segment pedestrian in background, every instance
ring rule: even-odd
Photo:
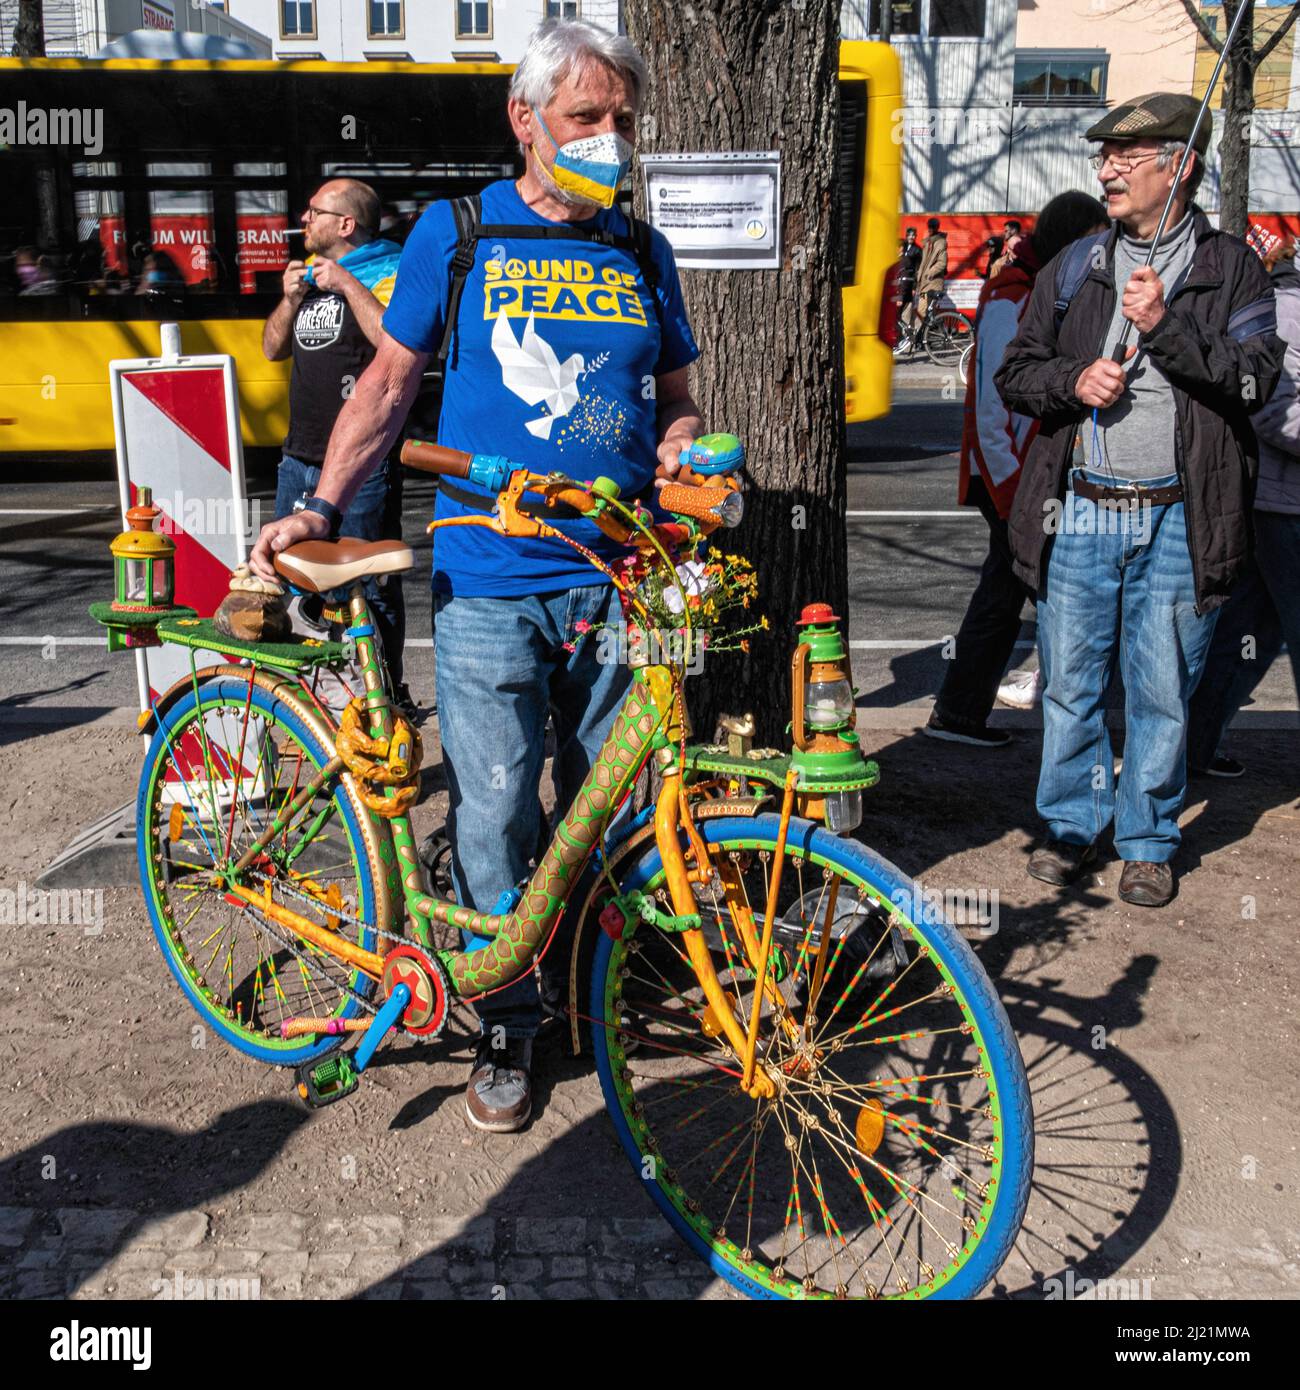
[[[927,220],[928,234],[923,244],[920,264],[918,268],[914,301],[909,307],[905,325],[909,332],[900,346],[901,351],[911,351],[918,341],[931,302],[943,294],[947,272],[948,258],[948,245],[946,236],[942,231],[939,219],[932,217]]]
[[[306,260],[290,260],[283,276],[283,298],[265,323],[263,353],[271,361],[292,357],[289,404],[290,420],[277,480],[276,518],[283,518],[298,510],[324,505],[314,498],[334,423],[364,370],[370,365],[382,334],[382,318],[394,287],[401,247],[378,236],[381,204],[373,188],[359,180],[329,180],[314,192],[301,219]],[[401,538],[401,468],[391,456],[368,478],[342,515],[328,517],[334,534],[370,541]],[[397,702],[411,716],[416,712],[403,679],[405,608],[400,575],[389,575],[383,584],[367,579],[366,592],[394,683]]]
[[[1037,802],[1048,836],[1028,861],[1030,875],[1057,886],[1075,881],[1097,857],[1097,841],[1113,822],[1115,852],[1124,863],[1118,895],[1132,905],[1159,906],[1170,900],[1186,780],[1186,713],[1208,650],[1216,614],[1246,567],[1256,448],[1248,417],[1268,400],[1278,378],[1282,355],[1269,276],[1243,241],[1217,230],[1191,201],[1202,175],[1210,133],[1208,116],[1178,177],[1200,106],[1191,96],[1158,92],[1117,105],[1086,133],[1102,146],[1094,158],[1113,227],[1095,243],[1092,267],[1062,311],[1049,278],[1040,276],[995,382],[1009,408],[1038,419],[1008,526],[1017,575],[1038,591],[1039,643],[1044,676],[1044,740]],[[1105,686],[1117,648],[1126,696],[1123,770],[1117,786],[1104,706]],[[1112,359],[1127,321],[1137,331],[1122,364]],[[1150,266],[1146,260],[1172,189],[1171,214]],[[1085,464],[1071,468],[1076,434],[1082,424]]]
[[[1004,223],[1002,237],[990,239],[990,248],[992,252],[986,272],[986,278],[991,279],[1007,268],[1015,259],[1018,247],[1023,239],[1022,226],[1018,220],[1010,219]]]
[[[1108,217],[1100,201],[1084,192],[1070,191],[1052,199],[1039,214],[1033,234],[1021,240],[1016,259],[983,286],[975,318],[975,351],[967,383],[958,495],[959,505],[978,506],[989,526],[989,544],[980,579],[963,619],[935,706],[924,732],[932,738],[984,747],[1004,747],[1011,739],[1005,730],[987,728],[987,721],[1018,635],[1023,605],[1034,593],[1015,575],[1006,526],[1026,453],[1037,432],[1037,422],[1006,407],[992,380],[1014,335],[1041,267],[1052,280],[1058,253],[1069,244],[1106,226]],[[1020,684],[1033,684],[1036,672]]]
[[[910,333],[906,326],[909,321],[911,306],[915,296],[917,277],[922,257],[922,247],[917,243],[915,227],[908,226],[901,244],[897,275],[897,289],[900,328],[899,341],[895,348],[895,354],[901,354],[905,349],[904,344],[910,341]]]
[[[1191,702],[1188,737],[1188,764],[1191,772],[1233,778],[1245,772],[1242,763],[1218,750],[1227,726],[1251,694],[1285,644],[1289,650],[1293,675],[1300,698],[1300,275],[1295,266],[1296,247],[1278,238],[1263,258],[1275,288],[1279,335],[1286,343],[1282,375],[1269,403],[1250,419],[1261,453],[1253,517],[1256,554],[1251,568],[1219,616],[1204,675]]]

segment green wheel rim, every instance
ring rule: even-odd
[[[173,708],[150,752],[138,810],[142,879],[156,934],[170,967],[193,1004],[228,1042],[265,1060],[295,1062],[338,1043],[314,1046],[312,1035],[283,1038],[279,1027],[287,1019],[306,1016],[333,1019],[357,1016],[372,981],[257,913],[228,903],[214,865],[235,861],[260,830],[328,762],[328,753],[287,704],[255,691],[244,733],[245,701],[204,686],[198,709],[190,697]],[[357,815],[337,777],[315,796],[268,847],[267,859],[240,880],[254,890],[270,882],[274,901],[321,925],[334,924],[345,939],[374,950],[373,893]],[[247,777],[224,776],[241,758]]]
[[[826,884],[826,873],[840,878],[840,905],[849,891],[860,906],[863,932],[879,917],[881,940],[893,937],[884,922],[902,931],[908,967],[897,967],[894,982],[866,980],[868,1007],[863,1011],[861,985],[847,997],[865,1017],[873,1040],[918,1030],[900,1026],[875,1031],[891,1008],[900,1025],[912,1008],[933,1014],[941,1005],[898,1004],[898,998],[924,998],[920,983],[908,995],[901,981],[929,971],[948,1015],[931,1033],[964,1040],[973,1072],[959,1110],[946,1105],[915,1106],[927,1117],[914,1122],[938,1130],[943,1113],[966,1116],[956,1128],[971,1127],[961,1147],[912,1124],[906,1089],[883,1085],[864,1098],[890,1097],[885,1128],[930,1160],[930,1188],[923,1187],[914,1169],[894,1168],[895,1186],[881,1170],[890,1166],[861,1154],[853,1163],[864,1182],[844,1178],[819,1161],[790,1181],[797,1167],[782,1175],[784,1188],[774,1200],[787,1211],[774,1223],[771,1192],[761,1202],[754,1191],[773,1170],[767,1131],[776,1120],[781,1130],[780,1147],[790,1153],[786,1136],[805,1127],[780,1123],[778,1102],[760,1104],[742,1096],[738,1081],[711,1069],[723,1065],[738,1071],[738,1062],[717,1044],[701,1048],[704,1035],[692,1023],[694,1038],[681,1032],[660,1055],[664,1028],[681,1029],[692,1006],[700,1002],[698,987],[678,989],[677,1017],[648,1022],[648,999],[637,1004],[636,989],[658,974],[663,984],[660,1012],[678,978],[660,974],[658,962],[672,959],[673,942],[642,921],[612,946],[603,982],[604,1021],[613,1086],[622,1115],[642,1156],[642,1178],[654,1182],[689,1229],[732,1269],[775,1296],[926,1298],[941,1292],[970,1259],[988,1231],[997,1198],[1004,1141],[1003,1110],[979,1014],[925,919],[918,925],[865,876],[819,852],[799,848],[788,851],[778,919],[788,914],[787,898],[805,899],[815,879]],[[724,988],[734,989],[744,1020],[753,994],[752,974],[744,981],[739,935],[725,910],[710,947]],[[845,947],[823,990],[817,1011],[825,1015],[845,988]],[[797,943],[787,942],[790,984],[805,983],[816,953],[812,942],[801,961]],[[734,856],[773,850],[771,839],[736,837],[710,848]],[[917,1071],[913,1101],[928,1101],[955,1080]],[[830,1106],[844,1115],[843,1096],[865,1096],[856,1077],[835,1084]],[[948,1230],[931,1229],[944,1184],[948,1185]],[[860,1199],[860,1214],[845,1200],[851,1185],[861,1199],[869,1192],[879,1209]],[[760,1032],[760,1055],[766,1039],[778,1038],[767,1017]],[[899,1056],[926,1041],[918,1037],[898,1041]],[[663,890],[661,871],[642,890],[653,893]],[[766,1205],[769,1226],[754,1222],[756,1209]],[[707,925],[708,895],[701,891],[696,894]],[[905,1269],[902,1256],[910,1246],[916,1269]],[[783,1056],[780,1041],[773,1041],[768,1060]],[[673,1060],[673,1041],[692,1057]],[[812,1101],[804,1098],[795,1107],[817,1114]],[[746,1105],[752,1110],[748,1139],[743,1124]],[[751,899],[760,929],[763,903]],[[842,1132],[826,1147],[846,1148]],[[684,1101],[665,1085],[670,1082],[691,1099]],[[814,898],[810,920],[825,910]],[[891,1241],[890,1227],[905,1228],[912,1227]],[[875,1153],[901,1151],[898,1142]],[[890,1045],[881,1041],[874,1050],[883,1054]],[[647,943],[655,960],[646,967]],[[803,1236],[788,1240],[792,1228]]]

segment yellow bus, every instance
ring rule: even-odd
[[[278,448],[286,431],[288,364],[267,362],[261,351],[262,324],[279,297],[287,241],[311,192],[328,176],[354,176],[374,185],[383,201],[389,234],[399,239],[425,205],[520,172],[518,152],[504,116],[509,65],[158,60],[0,59],[9,118],[0,158],[0,452],[23,455],[111,450],[113,434],[106,364],[112,359],[157,356],[162,321],[179,321],[186,354],[230,354],[237,361],[244,446]],[[839,250],[845,313],[848,419],[866,419],[888,411],[892,359],[879,327],[892,316],[885,283],[896,256],[900,150],[892,137],[900,90],[897,60],[886,44],[845,43],[842,53],[842,244]]]

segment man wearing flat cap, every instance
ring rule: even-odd
[[[1086,133],[1112,225],[1108,231],[1065,248],[1042,272],[995,380],[1008,407],[1040,421],[1009,522],[1016,573],[1036,590],[1043,680],[1044,742],[1037,801],[1047,838],[1029,859],[1030,875],[1058,886],[1075,881],[1096,858],[1098,841],[1112,823],[1124,902],[1158,907],[1170,901],[1186,779],[1187,703],[1201,673],[1216,615],[1247,560],[1257,449],[1247,417],[1266,402],[1278,378],[1283,347],[1277,336],[1272,287],[1258,259],[1241,240],[1216,230],[1192,200],[1201,180],[1212,127],[1208,111],[1194,136],[1199,103],[1189,96],[1156,92],[1117,106]],[[1118,784],[1103,705],[1109,671],[1117,653],[1125,689],[1125,739]],[[1170,212],[1149,267],[1146,263],[1172,189]],[[1113,359],[1127,328],[1122,363]]]

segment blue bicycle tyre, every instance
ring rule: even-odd
[[[146,754],[137,796],[137,853],[143,893],[156,940],[174,978],[205,1024],[232,1047],[259,1061],[292,1068],[321,1057],[342,1045],[342,1035],[276,1036],[273,1015],[303,1013],[345,1020],[359,1015],[374,983],[296,942],[296,957],[282,945],[287,933],[272,938],[282,949],[267,954],[261,943],[247,948],[248,937],[257,935],[255,917],[223,900],[220,891],[193,888],[225,854],[224,839],[232,824],[248,840],[280,793],[285,800],[331,757],[294,703],[234,677],[213,677],[180,696],[163,713]],[[337,924],[365,949],[375,950],[374,922],[376,884],[362,826],[362,811],[338,776],[310,804],[312,820],[323,813],[328,834],[317,834],[290,867],[324,856],[341,866],[331,880],[345,888],[348,899],[339,906],[358,921],[349,925],[308,901],[320,881],[309,878],[306,896],[285,897],[286,905]],[[201,766],[228,769],[244,749],[246,767],[252,756],[246,740],[235,742],[247,708],[250,725],[271,742],[257,745],[261,794],[243,798],[231,790],[232,813],[228,817],[222,789],[248,785],[248,779],[224,778],[222,787],[205,794]],[[209,943],[218,932],[215,962],[224,943],[230,948],[229,994],[248,1001],[249,1017],[223,1001],[191,943]],[[238,984],[234,982],[236,937],[242,954],[255,951],[253,983],[244,962]],[[202,914],[205,920],[195,933],[178,923]],[[204,813],[215,805],[219,818]]]
[[[988,1080],[977,1075],[967,1084],[989,1097],[984,1109],[992,1139],[986,1150],[996,1149],[987,1165],[987,1190],[980,1196],[963,1177],[948,1184],[962,1196],[963,1225],[958,1256],[943,1265],[922,1258],[917,1261],[917,1278],[897,1273],[898,1259],[890,1260],[895,1286],[864,1273],[858,1287],[842,1278],[825,1288],[818,1278],[798,1277],[783,1253],[775,1263],[754,1247],[753,1217],[759,1150],[765,1139],[755,1138],[749,1164],[755,1174],[748,1179],[751,1228],[747,1233],[735,1217],[736,1197],[720,1221],[700,1194],[712,1187],[669,1166],[681,1158],[669,1151],[667,1135],[675,1128],[665,1118],[656,1131],[646,1119],[654,1111],[667,1117],[693,1103],[696,1093],[718,1092],[707,1106],[695,1106],[696,1113],[722,1110],[714,1123],[719,1126],[731,1118],[726,1092],[730,1086],[743,1122],[745,1099],[733,1080],[684,1079],[685,1071],[707,1061],[690,1040],[691,1024],[685,970],[664,990],[664,999],[640,1017],[628,995],[645,966],[645,948],[633,956],[632,944],[638,940],[662,941],[669,935],[646,922],[634,922],[620,940],[600,932],[591,977],[590,1009],[597,1067],[606,1103],[621,1143],[650,1198],[694,1253],[730,1284],[752,1297],[852,1296],[957,1299],[975,1297],[995,1275],[1010,1251],[1024,1216],[1033,1168],[1033,1129],[1029,1091],[1020,1054],[1009,1021],[993,987],[967,942],[933,905],[929,895],[894,866],[858,842],[841,839],[810,822],[795,819],[790,826],[785,884],[795,863],[801,875],[819,868],[839,879],[840,904],[846,901],[844,884],[850,886],[860,922],[892,922],[898,933],[879,927],[881,941],[901,935],[910,965],[893,967],[905,977],[920,963],[944,982],[929,994],[919,995],[920,1004],[895,1008],[901,1018],[905,1007],[934,1010],[941,1004],[959,1008],[963,1018],[961,1037],[969,1038]],[[766,815],[753,818],[721,818],[704,821],[699,827],[714,859],[737,852],[742,863],[775,848],[779,818]],[[933,1125],[926,1140],[923,1122],[900,1114],[911,1103],[927,1100],[918,1081],[915,1095],[884,1090],[891,1103],[883,1108],[892,1144],[899,1136],[914,1144],[928,1143],[938,1159],[932,1166],[945,1182],[950,1168],[961,1172],[968,1150],[954,1148],[941,1153]],[[620,891],[657,889],[662,882],[660,856],[653,846],[620,876]],[[812,974],[810,950],[803,960],[791,950],[783,990]],[[672,990],[683,1004],[672,1020],[668,1046],[656,1041],[657,1020],[673,1011]],[[972,1122],[963,1116],[965,1107],[934,1104],[930,1119],[952,1114],[954,1130]],[[887,1226],[869,1203],[863,1203],[872,1221],[870,1239],[886,1249]],[[832,1214],[826,1228],[825,1245],[833,1249],[836,1235],[851,1250],[844,1229]],[[635,1067],[658,1068],[658,1075],[638,1091]],[[683,1058],[679,1063],[671,1060],[672,1038],[682,1039]],[[726,983],[741,995],[740,1008],[744,1012],[743,988],[731,971]],[[894,1203],[895,1210],[925,1201],[920,1189],[913,1184],[916,1200]],[[673,967],[672,942],[666,952],[656,945],[670,973]],[[938,1242],[920,1221],[911,1223],[932,1245]],[[841,981],[846,969],[838,964],[825,978]],[[690,1099],[679,1104],[671,1085],[688,1091]],[[896,1195],[901,1195],[912,1180],[900,1177],[898,1169]],[[786,1200],[785,1231],[792,1227],[791,1201]],[[719,912],[723,945],[727,946],[726,917]],[[802,1186],[798,1165],[792,1163],[794,1188]],[[961,1158],[944,1169],[943,1160],[955,1150]],[[750,1129],[756,1131],[762,1109],[757,1103]],[[806,1227],[801,1214],[799,1229],[806,1233],[815,1224],[810,1213]],[[824,1180],[818,1189],[818,1201],[832,1183]],[[722,1162],[727,1152],[721,1146],[714,1151]],[[664,1060],[654,1049],[661,1047],[671,1056]],[[860,1044],[851,1041],[836,1058]],[[681,1068],[684,1076],[669,1075],[673,1066]],[[884,1087],[902,1083],[865,1082]],[[902,987],[898,979],[884,990]],[[955,1030],[945,1027],[935,1033],[950,1034]],[[730,965],[734,957],[727,952],[724,963]],[[855,1100],[863,1094],[861,1086],[854,1091]],[[734,950],[741,951],[738,931]],[[828,958],[842,948],[828,949]],[[880,1015],[871,1014],[871,1027]],[[763,919],[760,902],[757,923]],[[914,982],[914,992],[925,987]],[[635,1039],[635,1051],[626,1045]],[[881,1175],[870,1173],[873,1182]]]

